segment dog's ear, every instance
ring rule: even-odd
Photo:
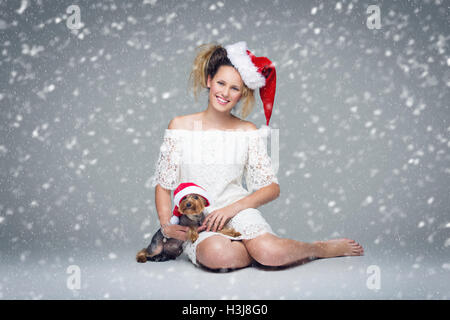
[[[205,207],[207,205],[207,201],[206,200],[203,196],[199,196],[202,200]]]

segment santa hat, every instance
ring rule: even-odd
[[[253,90],[259,89],[260,96],[263,104],[266,120],[268,126],[271,117],[275,94],[276,84],[276,70],[274,64],[266,57],[257,57],[251,53],[248,49],[245,41],[241,41],[224,47],[227,52],[227,56],[233,65],[239,72],[243,81],[247,87]]]
[[[183,214],[177,210],[180,203],[187,195],[192,194],[197,194],[203,197],[206,201],[206,206],[210,205],[209,199],[208,201],[209,196],[205,189],[198,185],[194,183],[181,183],[174,191],[174,200],[175,206],[173,211],[173,215],[169,222],[172,224],[179,224],[179,217]]]

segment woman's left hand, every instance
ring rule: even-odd
[[[236,215],[236,214],[235,210],[230,206],[228,206],[223,208],[215,210],[209,214],[208,214],[203,223],[202,226],[206,226],[206,230],[204,231],[211,231],[215,232],[218,230],[220,231],[229,220]]]

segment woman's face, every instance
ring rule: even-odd
[[[210,89],[209,94],[209,99],[210,103],[217,111],[224,112],[229,112],[239,101],[242,95],[243,82],[239,73],[233,66],[221,66],[213,78],[208,75],[207,85]]]

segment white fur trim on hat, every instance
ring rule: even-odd
[[[173,215],[170,220],[170,224],[179,224],[179,218],[177,216]]]
[[[179,191],[174,197],[174,204],[178,206],[183,198],[188,195],[191,194],[197,194],[203,197],[209,201],[207,202],[211,202],[209,196],[206,191],[202,188],[195,186],[189,186]]]
[[[227,56],[236,69],[238,70],[241,76],[243,81],[250,89],[254,90],[261,87],[265,86],[265,78],[262,74],[258,72],[257,67],[253,63],[250,57],[246,52],[247,46],[245,41],[241,41],[234,44],[229,45],[225,46],[227,52]]]

